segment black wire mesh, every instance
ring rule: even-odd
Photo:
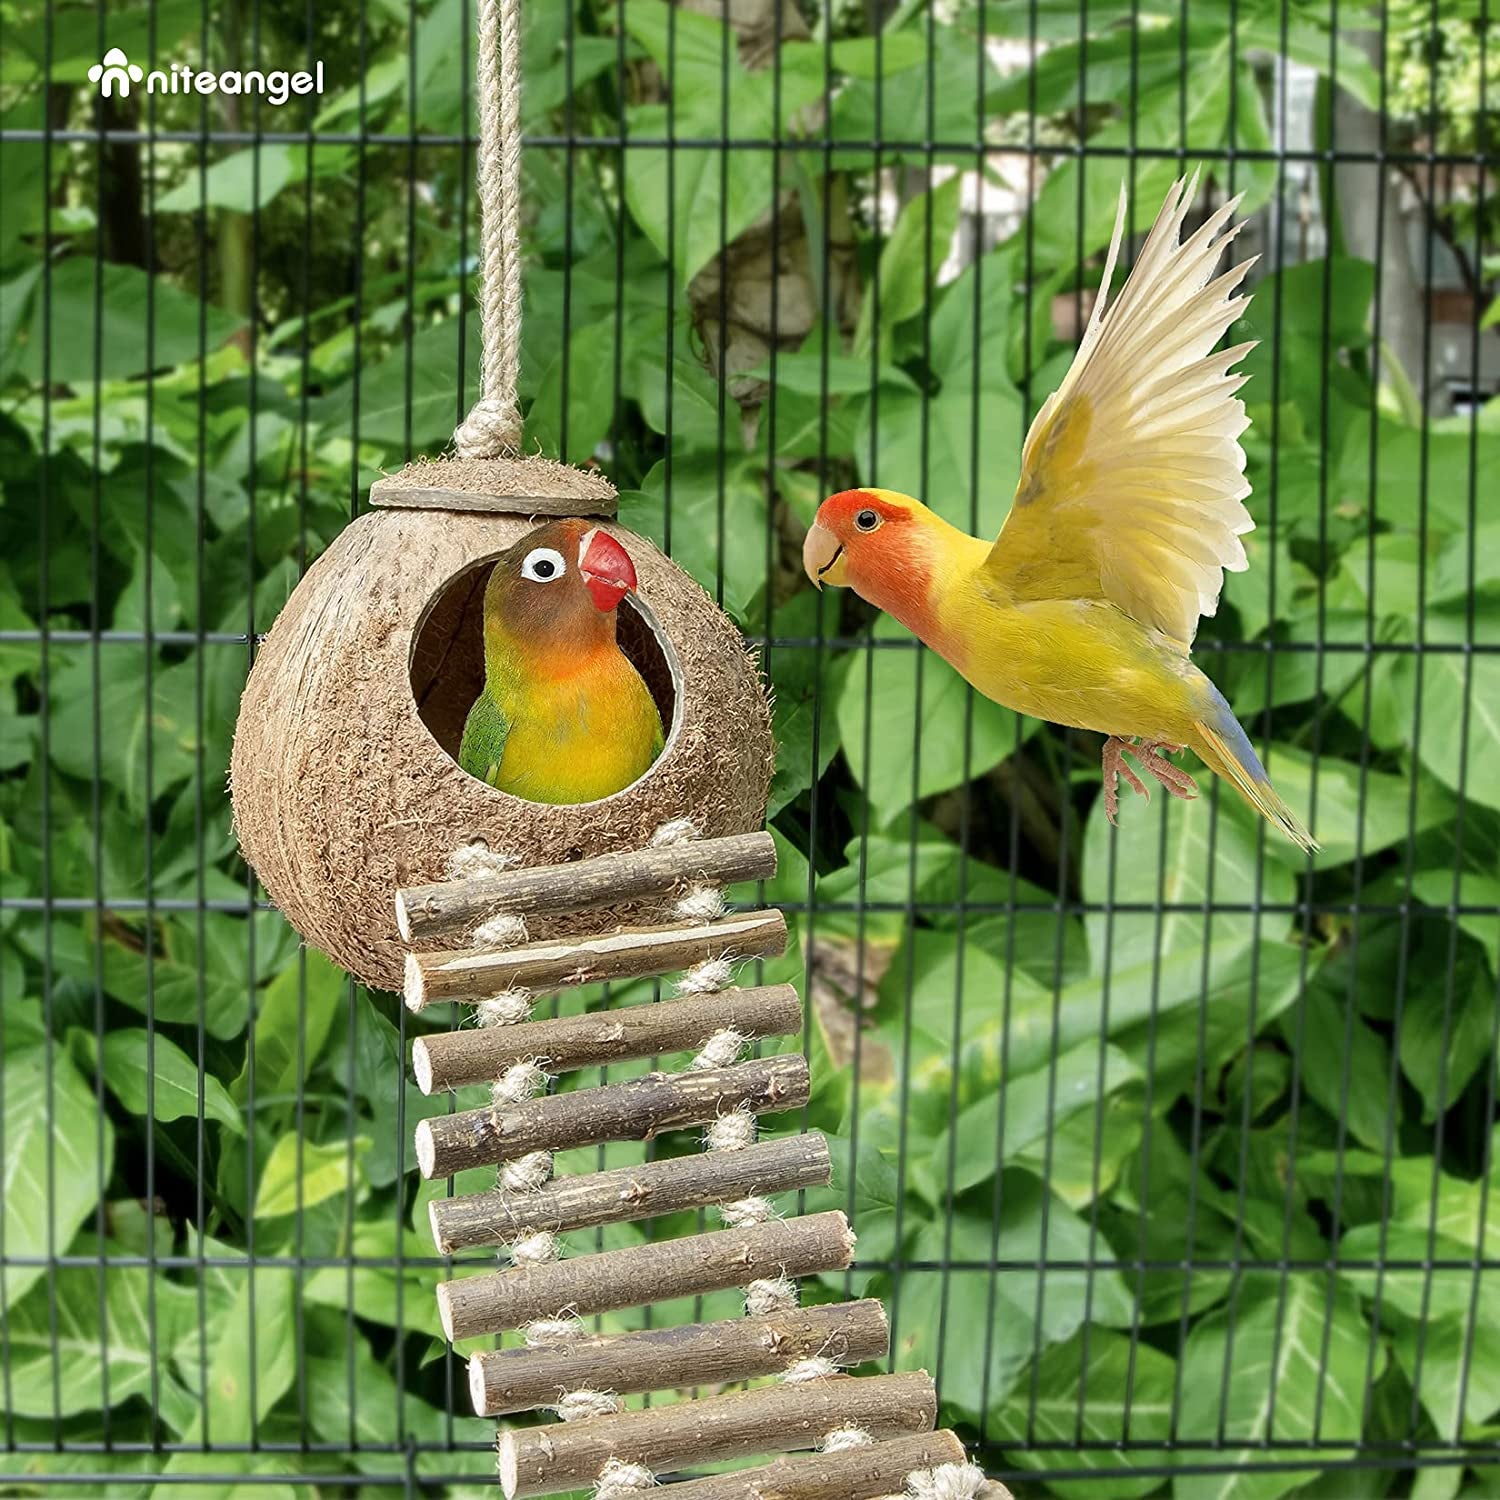
[[[664,544],[761,646],[783,749],[771,809],[798,956],[770,974],[805,981],[817,1093],[803,1120],[833,1134],[862,1247],[855,1271],[811,1292],[886,1296],[896,1364],[932,1368],[949,1418],[1021,1495],[1485,1494],[1500,1470],[1500,1329],[1482,1279],[1500,1268],[1489,1212],[1500,1008],[1498,555],[1481,488],[1494,463],[1492,38],[1487,2],[1354,8],[1337,0],[1046,0],[868,5],[584,0],[528,8],[528,439],[617,479],[625,521]],[[430,1284],[457,1263],[432,1257],[408,1141],[426,1101],[403,1081],[410,1018],[299,947],[235,856],[222,782],[236,702],[259,633],[383,468],[442,445],[474,393],[472,19],[467,4],[46,4],[0,11],[0,671],[0,1008],[5,1024],[0,1281],[5,1487],[145,1494],[156,1486],[465,1489],[491,1474],[487,1425],[466,1416],[461,1363],[436,1338]],[[1003,714],[859,605],[802,587],[795,548],[819,496],[857,482],[908,488],[975,533],[997,528],[1026,422],[1060,377],[1086,314],[1121,179],[1146,226],[1168,181],[1202,162],[1211,203],[1243,189],[1255,244],[1251,566],[1197,647],[1326,849],[1295,860],[1214,787],[1196,807],[1131,806],[1112,840],[1098,814],[1094,741]],[[158,68],[323,70],[323,95],[100,93],[86,71],[114,45]]]

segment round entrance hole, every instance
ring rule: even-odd
[[[446,755],[456,763],[467,716],[484,685],[483,608],[485,590],[496,560],[492,556],[451,578],[432,602],[414,637],[410,669],[412,690],[420,719]],[[621,649],[640,674],[656,703],[668,745],[676,737],[680,715],[677,689],[682,677],[672,649],[647,607],[635,597],[626,597],[617,608],[617,638]],[[650,769],[631,786],[651,776]]]

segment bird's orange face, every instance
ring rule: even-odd
[[[930,513],[917,501],[888,490],[856,489],[836,493],[822,503],[803,543],[803,565],[808,576],[819,588],[826,584],[853,588],[860,596],[894,612],[893,601],[925,590],[928,573],[927,530],[922,521]]]
[[[509,638],[540,650],[555,645],[575,650],[614,641],[616,609],[626,595],[637,590],[637,575],[625,546],[598,525],[580,518],[548,522],[522,538],[498,558],[486,589],[486,619],[501,628]]]

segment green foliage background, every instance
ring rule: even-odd
[[[1113,0],[896,6],[879,31],[852,5],[742,51],[716,15],[584,0],[527,11],[529,251],[524,389],[530,440],[579,462],[601,453],[632,526],[664,543],[764,647],[781,750],[771,810],[797,949],[768,975],[811,980],[816,1093],[808,1119],[836,1137],[838,1190],[860,1229],[860,1266],[822,1290],[887,1296],[898,1364],[938,1374],[945,1411],[1030,1493],[1264,1500],[1286,1494],[1484,1495],[1500,1482],[1500,1238],[1491,1209],[1500,915],[1500,655],[1500,586],[1500,535],[1485,496],[1500,457],[1500,410],[1423,422],[1420,378],[1371,338],[1376,268],[1339,240],[1317,260],[1270,249],[1248,314],[1252,570],[1233,577],[1199,650],[1324,845],[1309,864],[1217,789],[1194,805],[1130,804],[1112,835],[1097,805],[1097,744],[976,701],[945,666],[851,599],[813,596],[796,566],[798,539],[821,494],[860,481],[907,489],[983,532],[999,526],[1026,422],[1071,356],[1051,317],[1095,278],[1122,172],[1143,229],[1182,158],[1204,154],[1252,212],[1295,191],[1273,152],[1272,55],[1317,68],[1323,145],[1336,92],[1391,109],[1391,144],[1489,150],[1477,6],[1455,7],[1440,33],[1396,6],[1388,79],[1318,0],[1194,7]],[[308,1474],[421,1474],[458,1492],[487,1483],[487,1426],[464,1416],[462,1367],[433,1337],[427,1200],[404,1143],[429,1101],[402,1080],[411,1023],[391,997],[356,989],[263,909],[232,841],[223,773],[248,647],[381,469],[444,444],[474,391],[473,222],[465,12],[458,0],[301,7],[2,3],[0,44],[0,1015],[3,1019],[5,1470],[115,1476],[109,1495],[148,1494],[153,1471],[221,1476],[160,1495],[236,1493],[230,1475],[271,1476],[265,1496],[312,1492]],[[83,81],[105,35],[132,56],[291,66],[318,56],[336,91],[315,103],[315,139],[199,148],[196,130],[303,131],[301,112],[178,100],[100,107]],[[976,165],[983,121],[993,139],[1040,144],[1047,172],[1032,216],[955,278],[938,281],[960,200],[929,168]],[[1329,1468],[1356,1448],[1411,1442],[1471,1458],[1422,1471]],[[1488,182],[1438,225],[1494,269]],[[1047,48],[1014,74],[979,61],[979,33]],[[787,240],[775,284],[752,252],[769,215]],[[889,168],[903,185],[899,217],[875,224],[870,193]],[[705,149],[726,126],[743,142],[807,140],[805,149]],[[164,131],[153,145],[100,140],[94,124]],[[753,341],[771,299],[780,318],[775,353]],[[730,1315],[733,1298],[657,1315]],[[634,142],[569,148],[567,132]]]

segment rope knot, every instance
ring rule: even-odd
[[[982,1469],[972,1464],[944,1464],[931,1469],[914,1471],[906,1479],[907,1492],[912,1500],[978,1500],[988,1482]]]
[[[657,1482],[651,1471],[642,1465],[627,1463],[612,1457],[606,1461],[595,1487],[593,1500],[634,1500],[640,1491],[654,1487]]]
[[[528,989],[511,989],[479,1002],[475,1008],[475,1018],[481,1027],[511,1025],[525,1020],[530,1014],[534,998]]]
[[[616,1414],[622,1409],[622,1404],[614,1394],[583,1388],[563,1393],[554,1409],[561,1420],[565,1422]]]
[[[799,1303],[796,1284],[786,1277],[774,1277],[752,1280],[745,1289],[745,1309],[749,1316],[765,1316],[776,1313],[794,1311]]]
[[[520,413],[514,401],[485,397],[477,401],[454,433],[454,447],[459,457],[469,459],[493,459],[513,455],[518,450],[521,431]],[[487,301],[489,289],[486,284],[485,293]]]
[[[500,1187],[505,1190],[520,1193],[533,1192],[545,1185],[551,1178],[553,1167],[553,1157],[551,1152],[543,1150],[529,1153],[504,1164],[501,1168],[498,1177]]]
[[[831,1430],[826,1434],[820,1445],[820,1452],[833,1453],[872,1445],[873,1439],[869,1433],[859,1427],[848,1426]]]
[[[710,1036],[700,1051],[688,1064],[689,1071],[714,1070],[730,1066],[735,1063],[748,1042],[748,1038],[730,1026]]]

